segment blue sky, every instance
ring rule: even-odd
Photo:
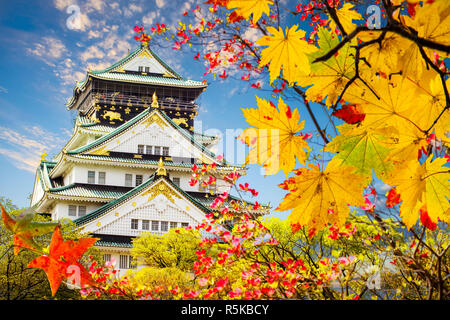
[[[18,206],[28,206],[27,198],[32,192],[35,168],[44,150],[51,156],[57,153],[71,135],[75,114],[67,110],[65,104],[76,82],[83,79],[88,68],[101,69],[110,65],[137,47],[132,29],[137,24],[147,26],[154,25],[157,21],[173,27],[181,17],[183,11],[195,7],[196,1],[152,0],[147,1],[103,0],[16,0],[0,2],[0,31],[2,38],[0,45],[0,159],[1,180],[0,195],[12,199]],[[213,82],[208,78],[210,85],[197,101],[201,108],[197,120],[202,121],[202,130],[214,128],[223,132],[227,129],[247,128],[240,107],[256,107],[254,94],[270,96],[270,90],[263,91],[244,86],[242,81],[230,79]],[[175,51],[170,48],[153,48],[155,52],[184,77],[202,81],[205,68],[201,63],[193,60],[194,52]],[[284,194],[276,185],[284,180],[282,172],[275,176],[263,177],[258,166],[251,166],[248,175],[243,181],[247,181],[261,193],[257,201],[277,206]],[[67,7],[76,4],[80,15],[78,29],[73,29],[68,21],[73,11],[67,13]],[[312,131],[311,122],[306,112],[298,102],[290,106],[299,108],[302,119],[306,121],[305,132]]]

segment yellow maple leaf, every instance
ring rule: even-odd
[[[450,197],[450,185],[449,181],[450,175],[450,171],[449,167],[445,167],[446,162],[446,158],[436,158],[433,162],[430,156],[422,165],[417,161],[411,161],[404,163],[391,173],[386,180],[388,184],[396,187],[396,191],[400,194],[402,201],[400,205],[400,216],[409,230],[416,222],[419,217],[419,209],[426,203],[428,214],[431,220],[436,223],[440,219],[448,223],[450,219],[447,213],[450,207],[449,201]]]
[[[304,121],[300,121],[300,115],[297,109],[291,110],[280,97],[278,103],[278,109],[271,103],[263,99],[256,97],[258,109],[251,108],[247,109],[242,109],[246,120],[252,127],[245,129],[238,138],[247,144],[251,148],[247,157],[247,163],[263,165],[266,175],[276,174],[281,168],[287,176],[294,168],[296,164],[296,159],[303,164],[307,157],[305,150],[309,152],[310,148],[304,138],[299,133],[304,127]]]
[[[374,128],[389,126],[406,130],[411,126],[418,127],[410,118],[412,110],[417,106],[417,96],[415,95],[416,87],[408,80],[398,75],[393,76],[391,80],[386,79],[382,77],[373,77],[367,82],[370,89],[365,86],[351,86],[344,95],[344,99],[350,103],[359,105],[365,114],[364,125]]]
[[[311,63],[311,67],[299,69],[295,77],[298,85],[302,87],[306,87],[310,86],[306,91],[307,100],[314,101],[321,101],[327,96],[326,103],[328,107],[334,104],[348,82],[355,75],[354,57],[355,51],[354,46],[355,42],[349,42],[340,49],[337,54],[325,61]],[[317,30],[319,50],[310,55],[311,61],[326,54],[332,49],[340,43],[339,37],[325,28],[321,27]],[[359,82],[354,82],[352,86],[357,86]],[[361,64],[360,69],[365,68]]]
[[[236,8],[236,13],[241,16],[247,19],[253,14],[252,20],[254,24],[260,19],[263,13],[269,16],[270,10],[269,4],[270,5],[274,4],[272,0],[229,0],[227,4],[227,9],[232,9]]]
[[[363,19],[360,13],[359,14],[356,10],[352,10],[354,7],[354,5],[350,3],[345,3],[341,8],[336,10],[336,14],[339,20],[339,21],[347,34],[351,33],[356,27],[354,23],[351,21],[356,20],[361,20]],[[336,26],[334,20],[330,18],[330,26],[331,30],[335,30]]]
[[[283,211],[293,209],[289,217],[291,224],[299,224],[302,226],[307,226],[311,229],[317,231],[322,229],[328,224],[335,224],[340,227],[345,221],[350,211],[349,205],[358,206],[364,205],[362,194],[364,188],[367,184],[367,179],[353,172],[354,168],[349,166],[341,165],[341,161],[330,161],[323,172],[318,165],[311,164],[296,171],[296,176],[292,177],[279,186],[284,189],[290,191],[283,199],[279,206],[276,210]]]
[[[404,128],[396,128],[388,138],[384,142],[385,145],[391,149],[391,151],[388,155],[386,159],[387,162],[392,162],[397,165],[399,165],[402,163],[412,161],[418,159],[419,150],[426,147],[428,143],[426,140],[427,136],[423,132],[412,126],[407,128],[407,130]]]
[[[381,42],[376,42],[366,46],[360,50],[360,57],[366,59],[371,66],[371,72],[376,74],[376,72],[387,75],[394,73],[399,71],[399,56],[405,55],[405,48],[409,45],[408,41],[398,34],[387,32]],[[364,42],[368,42],[379,38],[381,34],[380,30],[368,30],[370,31],[365,31],[358,34],[358,38]]]
[[[400,18],[401,22],[407,27],[414,29],[414,34],[418,37],[444,45],[450,45],[450,2],[447,0],[437,0],[422,6],[416,6],[416,13],[414,17],[403,15]],[[399,62],[403,77],[404,76],[418,77],[428,68],[423,58],[418,45],[412,41],[408,41],[409,45],[405,46],[405,54],[399,57]],[[431,49],[424,46],[423,49],[425,54],[433,61],[433,53],[436,51],[440,54],[448,56],[448,52],[443,52]]]
[[[307,54],[314,52],[318,49],[314,46],[309,44],[303,39],[306,33],[304,30],[297,30],[299,25],[295,25],[290,28],[286,27],[285,33],[281,28],[277,29],[273,27],[267,27],[267,31],[272,35],[264,36],[256,42],[261,46],[268,46],[261,51],[261,60],[259,65],[262,66],[269,65],[268,67],[270,74],[270,80],[271,84],[280,74],[282,68],[283,71],[283,78],[290,83],[294,82],[299,68],[301,68],[303,72],[310,73],[310,64]]]
[[[446,100],[443,85],[440,76],[433,70],[423,71],[421,78],[409,80],[417,86],[416,97],[417,104],[422,106],[419,108],[414,108],[409,118],[420,128],[424,131],[431,128],[435,133],[439,139],[449,140],[448,139],[445,134],[450,131],[450,109],[446,108]],[[446,85],[448,89],[450,81],[446,80]]]

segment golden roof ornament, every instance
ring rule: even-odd
[[[45,157],[46,156],[49,154],[44,150],[43,154],[41,156],[41,163],[43,161],[47,161]]]
[[[152,105],[151,103],[152,108],[159,108],[159,105],[157,100],[156,91],[153,93],[152,100]]]
[[[161,176],[165,176],[167,175],[166,170],[164,166],[164,163],[162,158],[161,156],[158,164],[158,168],[156,172],[156,175]]]

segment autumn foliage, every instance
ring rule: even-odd
[[[258,191],[235,172],[224,178],[242,198],[230,202],[230,193],[217,195],[204,222],[191,230],[179,230],[180,236],[201,230],[211,235],[200,240],[192,266],[193,279],[174,285],[149,285],[133,283],[133,278],[117,278],[112,265],[102,266],[94,261],[88,269],[93,281],[84,281],[90,285],[82,291],[84,296],[102,298],[158,299],[345,299],[377,298],[382,299],[448,299],[450,295],[448,225],[450,221],[449,144],[450,110],[449,80],[447,67],[450,50],[450,3],[446,0],[422,1],[383,0],[372,3],[380,9],[381,26],[374,26],[366,11],[365,2],[330,0],[303,1],[289,10],[277,0],[209,0],[184,13],[175,31],[158,23],[146,34],[141,26],[135,27],[137,41],[170,41],[174,51],[195,48],[194,60],[204,63],[205,75],[221,81],[242,81],[258,93],[254,107],[241,109],[248,126],[238,138],[250,148],[246,164],[263,166],[265,175],[284,174],[286,178],[278,186],[287,192],[275,210],[291,212],[287,221],[264,220],[258,215],[261,209],[269,210],[257,202],[247,202],[243,198],[258,196]],[[77,263],[81,252],[95,241],[64,242],[56,227],[49,252],[29,265],[47,271],[53,293],[66,275],[64,269],[68,263]],[[52,226],[33,227],[28,220],[15,220],[3,213],[4,224],[14,233],[15,246],[34,250],[32,237]],[[191,184],[214,184],[219,174],[211,163],[193,166]],[[366,281],[379,272],[383,273],[383,294],[379,293]],[[305,132],[305,121],[311,121],[315,131]],[[76,247],[78,253],[68,255]]]

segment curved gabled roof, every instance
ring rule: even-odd
[[[109,141],[122,132],[129,128],[133,125],[137,123],[148,115],[150,115],[153,113],[157,113],[163,117],[169,124],[177,130],[184,136],[188,139],[198,148],[203,152],[213,159],[217,156],[212,152],[204,145],[197,140],[195,135],[185,130],[178,125],[168,116],[164,112],[154,109],[149,108],[146,109],[138,115],[123,124],[112,131],[104,135],[91,143],[81,147],[74,150],[66,151],[68,155],[69,154],[77,154],[85,152],[98,146],[105,142]]]
[[[73,106],[77,98],[77,94],[85,89],[91,78],[95,78],[107,80],[154,85],[163,86],[167,86],[187,88],[204,88],[208,86],[204,82],[185,79],[161,59],[157,54],[153,52],[149,46],[142,46],[131,52],[126,56],[107,68],[102,70],[90,70],[88,71],[84,80],[77,83],[73,91],[73,95],[66,104],[69,109]],[[132,72],[128,72],[122,68],[134,59],[143,55],[147,56],[155,61],[165,73],[157,74],[148,74]]]
[[[111,201],[86,215],[72,221],[78,226],[85,224],[97,218],[102,216],[114,208],[123,203],[124,203],[137,194],[148,187],[157,183],[160,179],[164,179],[168,184],[176,190],[186,199],[187,199],[198,208],[205,213],[209,213],[212,210],[201,203],[196,199],[180,188],[175,184],[166,176],[159,175],[153,174],[148,180],[116,199]]]

